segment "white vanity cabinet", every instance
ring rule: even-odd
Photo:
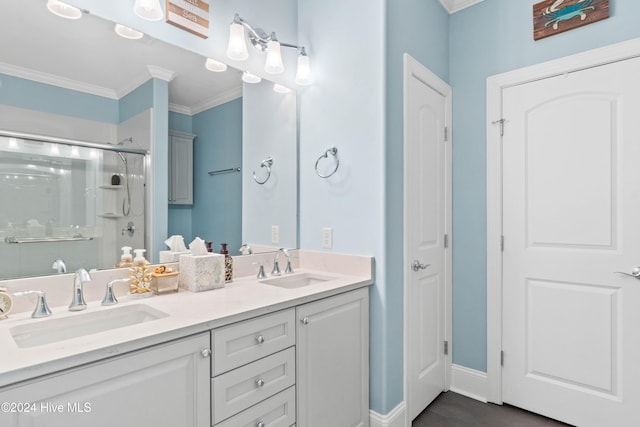
[[[206,427],[211,425],[209,408],[210,336],[208,332],[197,335],[144,349],[101,362],[96,362],[86,366],[64,371],[4,389],[0,394],[0,402],[10,402],[16,405],[14,413],[3,410],[0,414],[0,426],[63,427],[163,426]]]
[[[288,427],[294,424],[296,415],[295,402],[295,309],[291,308],[212,330],[212,340],[214,351],[212,362],[212,424],[221,427],[257,426]]]
[[[195,135],[187,134],[174,131],[170,131],[169,136],[169,199],[168,201],[170,205],[189,205],[193,204],[193,144]]]
[[[368,288],[356,290],[296,307],[297,327],[296,357],[297,373],[296,387],[298,395],[297,402],[297,427],[356,426],[369,426],[369,357]]]

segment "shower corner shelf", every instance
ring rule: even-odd
[[[103,214],[98,214],[98,216],[104,218],[113,219],[122,218],[123,216],[122,214],[108,213],[101,213]]]
[[[108,184],[104,185],[100,185],[99,187],[100,189],[111,190],[117,190],[122,189],[125,187],[122,185],[115,185]]]

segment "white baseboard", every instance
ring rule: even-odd
[[[452,367],[452,380],[450,390],[454,392],[474,399],[486,403],[487,401],[488,378],[486,373],[454,364]]]
[[[401,402],[391,411],[385,415],[380,414],[370,409],[370,427],[405,427],[406,410],[405,403]]]

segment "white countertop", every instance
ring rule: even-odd
[[[260,283],[254,275],[236,278],[224,288],[195,293],[182,290],[177,293],[146,298],[118,297],[119,304],[109,307],[102,307],[99,300],[87,302],[87,311],[69,312],[66,306],[51,307],[53,313],[51,317],[40,319],[32,319],[29,312],[18,313],[0,322],[0,387],[88,363],[202,332],[225,325],[298,305],[369,285],[373,283],[373,258],[345,256],[354,259],[358,268],[350,269],[348,260],[339,260],[340,255],[332,254],[318,256],[300,253],[300,265],[312,267],[297,269],[293,275],[308,273],[333,276],[333,279],[298,288],[284,288]],[[67,317],[80,316],[84,313],[109,310],[132,304],[144,304],[168,314],[168,317],[85,336],[28,348],[18,348],[9,330],[15,326]]]

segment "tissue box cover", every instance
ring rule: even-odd
[[[159,262],[162,263],[179,262],[180,255],[186,254],[190,254],[190,251],[176,252],[166,250],[164,251],[160,251],[159,254]]]
[[[180,255],[179,262],[180,275],[179,276],[179,287],[194,292],[205,291],[218,288],[223,288],[225,285],[225,255],[210,253],[205,255],[194,255],[186,254]]]

